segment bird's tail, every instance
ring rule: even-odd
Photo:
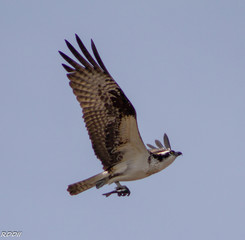
[[[76,195],[91,188],[95,186],[98,188],[102,187],[103,186],[108,183],[109,178],[109,174],[107,171],[103,171],[105,172],[100,173],[85,180],[69,185],[67,190],[70,194],[71,195]]]

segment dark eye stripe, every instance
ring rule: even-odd
[[[168,152],[164,154],[152,154],[154,158],[160,160],[158,161],[162,161],[170,156],[171,154],[172,153]]]

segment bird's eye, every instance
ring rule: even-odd
[[[171,150],[170,153],[172,156],[174,153],[174,151]]]

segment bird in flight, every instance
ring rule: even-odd
[[[155,141],[156,147],[147,143],[148,149],[145,146],[140,135],[137,124],[136,112],[133,106],[122,90],[110,74],[102,61],[93,41],[91,40],[92,49],[95,59],[91,55],[77,34],[76,40],[83,55],[80,53],[67,41],[66,42],[68,48],[78,61],[78,63],[59,50],[59,53],[70,66],[62,64],[67,72],[67,76],[70,81],[70,85],[82,109],[84,121],[96,156],[102,163],[104,171],[85,180],[69,185],[67,191],[72,195],[76,195],[93,187],[100,188],[107,184],[115,183],[117,188],[113,191],[103,194],[107,197],[114,193],[120,196],[130,196],[130,190],[125,186],[120,184],[121,181],[132,181],[144,178],[156,173],[162,170],[171,164],[176,158],[182,154],[181,152],[172,150],[168,137],[165,133],[163,139],[164,146],[159,140]]]

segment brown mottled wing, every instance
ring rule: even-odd
[[[118,85],[109,74],[103,63],[92,40],[92,49],[97,62],[93,58],[87,50],[78,36],[76,35],[77,42],[85,58],[67,41],[66,42],[67,46],[73,54],[82,65],[79,64],[60,51],[61,56],[73,67],[62,64],[68,73],[67,75],[74,93],[83,110],[83,116],[95,154],[102,162],[104,169],[108,169],[123,159],[123,153],[124,149],[133,150],[129,148],[137,148],[132,151],[147,151],[145,147],[138,131],[135,109]]]

